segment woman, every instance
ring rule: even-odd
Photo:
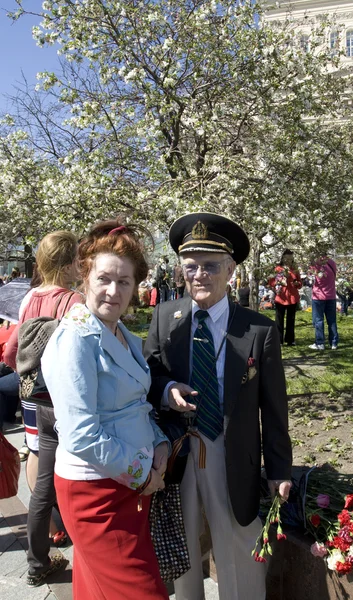
[[[51,520],[51,512],[56,500],[54,484],[54,466],[57,443],[57,435],[53,428],[55,422],[51,401],[46,405],[41,405],[28,399],[22,402],[27,444],[31,452],[27,462],[27,475],[29,487],[33,490],[30,500],[27,527],[29,549],[27,557],[29,568],[27,584],[32,587],[39,585],[48,575],[65,566],[66,562],[62,555],[49,559],[50,541],[49,532],[57,546],[65,540],[65,532],[58,532],[57,528]],[[81,294],[69,292],[78,275],[76,263],[77,245],[76,237],[70,232],[56,231],[45,236],[39,245],[36,256],[37,271],[41,279],[41,284],[30,292],[29,298],[21,307],[22,312],[18,325],[10,339],[5,352],[4,361],[16,370],[16,357],[18,341],[18,329],[21,324],[31,318],[52,316],[54,307],[57,307],[56,317],[61,319],[66,311],[74,304],[83,300]]]
[[[276,295],[275,297],[276,323],[280,336],[281,344],[286,342],[288,346],[295,346],[295,317],[297,304],[300,299],[298,290],[302,287],[300,274],[294,263],[294,258],[292,250],[286,249],[283,253],[280,262],[275,268],[276,275],[269,280],[269,284],[275,288]],[[286,313],[286,329],[284,335],[284,323]]]
[[[146,400],[150,384],[149,369],[141,353],[141,340],[128,332],[119,319],[128,306],[138,285],[147,275],[147,265],[142,252],[138,233],[115,220],[97,224],[79,246],[79,260],[86,296],[86,306],[74,306],[51,337],[42,359],[42,371],[54,405],[59,441],[55,469],[55,483],[60,510],[67,530],[74,544],[73,593],[75,600],[113,600],[117,598],[153,600],[167,599],[168,595],[160,576],[149,532],[148,516],[151,493],[164,488],[163,476],[166,468],[168,450],[167,439],[155,423],[150,413],[152,407]]]

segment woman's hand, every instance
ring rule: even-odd
[[[154,457],[152,466],[154,470],[156,470],[162,477],[165,472],[167,467],[168,455],[168,446],[167,442],[162,442],[156,446],[154,453]]]
[[[151,479],[149,484],[146,488],[141,494],[141,495],[146,496],[150,495],[155,492],[159,490],[161,490],[165,488],[165,484],[162,477],[161,476],[153,467],[150,472],[151,472]]]

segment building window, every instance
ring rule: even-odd
[[[339,36],[337,31],[333,31],[330,35],[330,50],[331,56],[337,55],[339,47]]]
[[[301,48],[305,53],[309,52],[309,35],[303,34],[300,39],[300,44]]]
[[[353,30],[351,29],[352,30],[347,30],[346,35],[346,56],[349,57],[353,57]]]

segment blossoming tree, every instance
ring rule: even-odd
[[[82,195],[82,180],[89,191],[79,212],[87,222],[123,203],[129,213],[165,229],[179,213],[201,209],[221,212],[237,220],[248,232],[252,241],[250,268],[256,283],[262,254],[279,243],[306,248],[320,237],[332,243],[344,237],[352,215],[352,189],[351,110],[340,100],[352,77],[346,70],[344,78],[337,77],[332,67],[339,68],[340,55],[331,56],[323,41],[331,24],[324,18],[313,26],[310,52],[305,52],[293,38],[291,26],[273,29],[261,19],[261,5],[249,1],[179,0],[78,0],[46,0],[43,4],[42,21],[33,31],[38,45],[58,44],[63,66],[61,73],[39,73],[40,87],[52,93],[54,100],[67,110],[65,126],[81,133],[81,144],[60,157],[58,171],[67,190],[55,194],[57,204]],[[15,19],[24,12],[20,3]]]

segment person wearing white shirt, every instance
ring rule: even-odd
[[[177,600],[204,600],[201,548],[199,543],[204,511],[210,528],[221,600],[264,600],[266,595],[265,582],[266,566],[253,560],[251,553],[261,529],[261,522],[258,517],[261,471],[261,441],[269,486],[273,494],[277,491],[286,500],[291,486],[291,447],[288,432],[288,409],[278,333],[272,320],[228,301],[226,294],[227,283],[236,265],[245,260],[249,250],[249,241],[244,231],[230,219],[211,213],[192,213],[176,220],[169,231],[169,241],[181,259],[188,297],[156,306],[144,352],[151,370],[152,382],[149,398],[158,411],[161,427],[178,446],[175,432],[191,434],[183,443],[165,485],[175,481],[180,482],[182,508],[191,566],[191,570],[174,582]]]

